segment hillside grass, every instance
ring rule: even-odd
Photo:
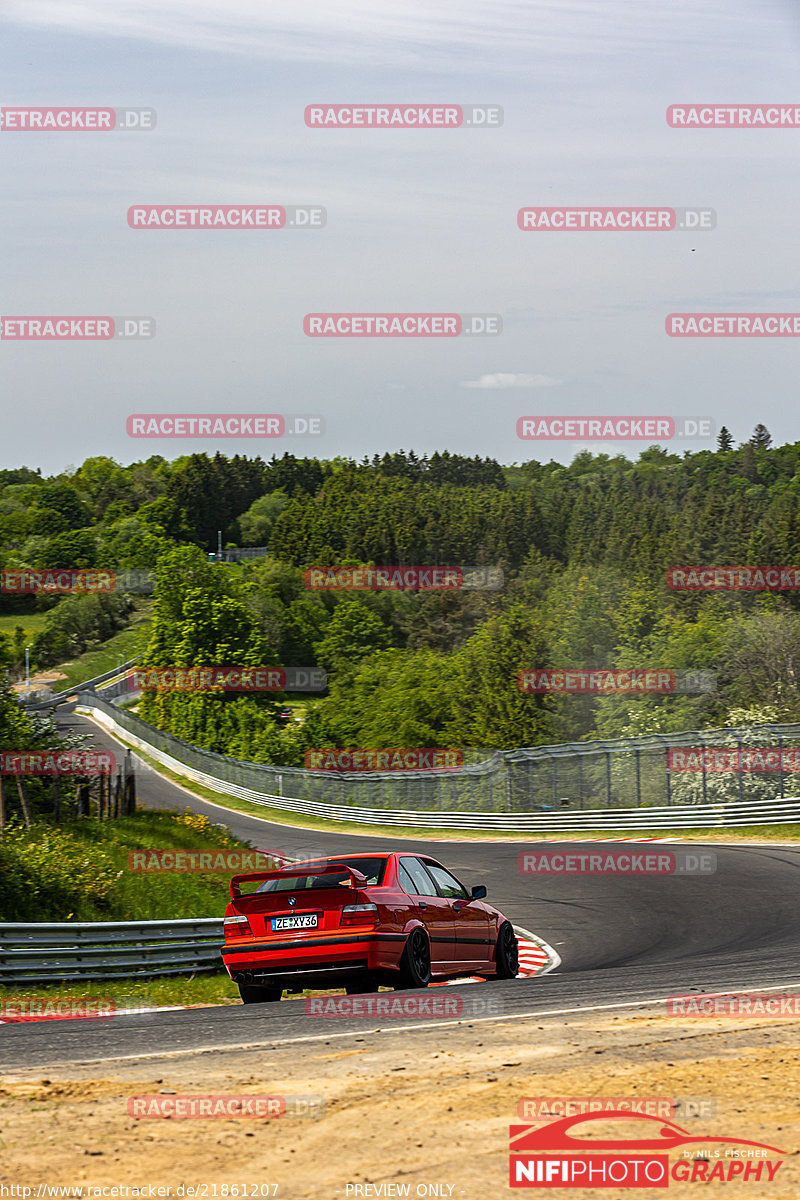
[[[125,662],[143,652],[149,639],[152,622],[152,601],[137,601],[135,610],[132,614],[130,624],[106,642],[86,651],[75,659],[54,665],[50,670],[63,672],[65,678],[51,684],[55,693],[68,692],[84,681],[113,669],[121,662]]]
[[[33,637],[43,629],[46,612],[32,612],[30,613],[4,614],[0,615],[0,632],[13,638],[14,630],[20,626],[24,629],[26,644],[29,644]]]
[[[221,827],[187,808],[184,812],[143,810],[124,819],[99,822],[95,819],[71,817],[58,827],[40,820],[27,830],[14,819],[0,839],[0,921],[113,921],[221,917],[229,897],[230,874],[203,872],[165,872],[156,874],[132,871],[128,864],[129,852],[146,848],[207,850],[250,847]]]

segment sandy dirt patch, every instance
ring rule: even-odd
[[[590,1020],[520,1019],[336,1038],[336,1020],[329,1021],[331,1040],[279,1046],[271,1050],[216,1052],[7,1075],[0,1082],[0,1182],[21,1185],[153,1185],[172,1188],[161,1195],[190,1196],[189,1186],[206,1185],[206,1196],[224,1196],[223,1185],[249,1185],[248,1196],[267,1195],[264,1185],[276,1185],[279,1200],[321,1200],[384,1195],[468,1197],[481,1200],[526,1193],[508,1189],[509,1124],[527,1123],[517,1105],[526,1098],[632,1097],[683,1101],[673,1119],[692,1133],[765,1142],[787,1152],[773,1182],[670,1183],[669,1197],[720,1195],[795,1200],[800,1192],[800,1053],[796,1021],[679,1021],[641,1010],[632,1015],[593,1014]],[[129,1096],[268,1094],[325,1098],[323,1116],[273,1119],[131,1119],[126,1108]],[[617,1192],[576,1188],[558,1192],[583,1200],[599,1194],[618,1200]],[[703,1115],[685,1115],[687,1101],[704,1103]],[[410,1190],[376,1190],[389,1182]]]

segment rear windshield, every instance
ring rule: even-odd
[[[304,876],[288,875],[280,878],[268,880],[257,889],[257,893],[307,890],[340,886],[350,886],[350,876],[343,872],[321,876]],[[384,876],[387,862],[386,858],[349,856],[333,858],[314,863],[315,867],[323,868],[328,865],[343,864],[351,866],[367,877],[367,885],[381,885]]]

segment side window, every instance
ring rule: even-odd
[[[467,900],[469,898],[465,889],[450,873],[443,868],[426,862],[426,869],[433,878],[442,896],[446,898],[461,899]]]
[[[406,893],[413,896],[418,894],[413,880],[403,866],[401,861],[398,864],[398,878],[401,886]]]
[[[422,863],[418,859],[411,857],[404,857],[399,860],[400,866],[405,869],[412,882],[412,894],[435,897],[437,893],[435,886]]]

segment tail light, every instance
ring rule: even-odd
[[[250,935],[252,932],[246,915],[233,914],[224,916],[224,931],[226,939],[230,937],[243,936]]]
[[[359,925],[376,925],[378,920],[378,909],[376,903],[365,903],[345,906],[341,911],[340,926]]]

